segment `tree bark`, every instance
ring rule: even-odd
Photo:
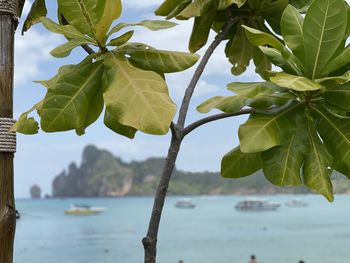
[[[14,186],[13,163],[14,153],[4,153],[0,152],[0,263],[12,263],[16,222],[16,213],[14,197]],[[14,52],[14,34],[16,26],[16,23],[13,12],[1,10],[0,15],[0,118],[13,118],[13,86]],[[16,1],[0,0],[0,7],[4,8],[8,6],[15,10]]]

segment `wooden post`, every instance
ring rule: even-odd
[[[18,5],[18,0],[0,0],[0,118],[13,118],[13,91],[14,47],[14,36],[16,25],[16,20]],[[14,185],[13,162],[14,154],[12,153],[0,152],[0,263],[13,263],[13,254],[16,220],[14,193]]]

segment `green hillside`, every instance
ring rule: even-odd
[[[82,161],[79,167],[75,162],[70,164],[68,169],[56,176],[52,184],[53,188],[52,193],[53,197],[90,197],[154,195],[155,189],[161,174],[162,168],[165,160],[161,158],[150,158],[144,161],[135,161],[128,163],[124,162],[119,158],[114,156],[108,151],[99,149],[90,145],[83,150]],[[211,195],[230,194],[257,194],[304,193],[309,192],[303,187],[295,187],[283,188],[271,185],[265,178],[263,174],[259,172],[252,176],[240,179],[233,180],[220,177],[219,173],[205,172],[192,173],[175,169],[174,175],[169,188],[169,194],[176,195],[202,195],[207,194]],[[334,184],[336,193],[350,193],[350,181],[344,177],[339,175],[334,175]]]

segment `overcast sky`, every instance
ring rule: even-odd
[[[136,160],[143,160],[149,157],[161,157],[166,155],[169,142],[169,135],[163,136],[153,136],[137,133],[135,140],[130,140],[116,134],[105,128],[101,119],[86,130],[86,134],[80,137],[73,132],[68,132],[49,134],[41,132],[33,136],[18,135],[18,149],[15,157],[15,192],[17,198],[29,197],[29,187],[36,182],[41,186],[44,194],[51,194],[51,184],[54,177],[68,166],[70,162],[75,161],[79,166],[83,148],[90,143],[108,150],[125,161]],[[15,92],[14,109],[16,119],[24,111],[28,110],[45,95],[45,88],[31,81],[51,78],[56,72],[59,66],[68,63],[75,63],[83,59],[85,54],[80,49],[74,50],[69,58],[59,59],[50,56],[48,51],[65,42],[64,38],[59,35],[47,32],[41,25],[36,25],[22,37],[17,31],[16,37],[15,58]],[[243,122],[245,117],[234,118],[213,123],[199,129],[185,139],[177,164],[178,169],[193,171],[218,171],[220,167],[220,160],[223,155],[238,144],[237,131],[239,124]],[[227,83],[235,81],[258,81],[259,77],[255,75],[252,67],[243,76],[237,77],[230,76],[230,66],[224,55],[224,45],[221,45],[210,61],[205,74],[200,82],[191,105],[188,122],[201,118],[202,114],[196,113],[195,108],[199,103],[217,94],[230,95],[226,88]],[[192,21],[180,23],[177,27],[163,31],[154,32],[141,28],[137,28],[132,41],[147,43],[157,48],[180,51],[186,51],[191,30]],[[155,9],[163,0],[123,0],[123,16],[118,20],[136,22],[145,19],[162,19],[153,15]],[[167,80],[171,96],[178,105],[193,73],[194,68],[185,72],[167,75]],[[47,1],[49,5],[49,16],[55,20],[56,8],[53,1]],[[25,12],[27,12],[31,1],[27,1]]]

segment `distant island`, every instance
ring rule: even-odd
[[[127,163],[120,158],[105,150],[101,150],[94,146],[90,145],[83,150],[82,159],[80,166],[73,162],[69,165],[68,169],[63,171],[55,177],[52,186],[52,197],[107,197],[130,196],[147,196],[154,195],[155,190],[160,177],[165,159],[161,158],[150,158],[144,161],[134,161]],[[209,172],[188,172],[175,169],[172,181],[169,188],[169,195],[228,195],[233,194],[238,195],[261,194],[297,194],[310,193],[304,186],[296,187],[288,187],[284,188],[275,186],[269,183],[265,178],[261,171],[252,176],[239,179],[226,179],[221,177],[219,173]],[[350,180],[338,174],[334,174],[333,182],[336,193],[350,194]]]

